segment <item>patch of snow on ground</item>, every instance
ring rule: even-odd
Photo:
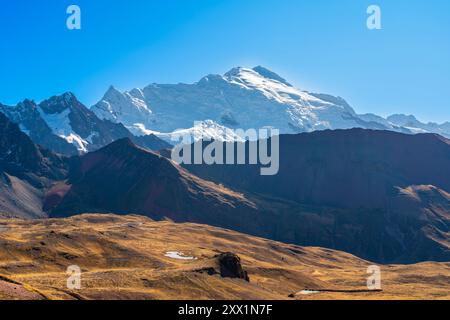
[[[307,290],[303,290],[299,293],[302,295],[308,295],[321,293],[319,291]]]
[[[195,260],[198,258],[188,256],[184,256],[183,253],[175,251],[168,251],[170,252],[166,252],[165,256],[173,259],[182,260]]]

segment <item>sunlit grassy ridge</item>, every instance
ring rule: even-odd
[[[263,299],[288,299],[293,293],[296,299],[450,299],[450,263],[427,263],[399,266],[381,266],[383,292],[327,292],[304,295],[299,293],[303,290],[366,290],[367,267],[373,264],[342,252],[319,248],[307,248],[280,243],[210,226],[191,224],[177,224],[170,222],[155,222],[141,216],[83,215],[72,218],[28,221],[18,220],[6,220],[0,221],[0,283],[0,298],[5,299]],[[238,279],[223,278],[219,275],[211,275],[200,271],[209,268],[217,269],[216,255],[222,252],[233,252],[241,258],[244,269],[249,272],[250,282]],[[82,270],[81,290],[68,290],[66,283],[67,279],[66,268],[77,264]],[[169,251],[197,259],[183,260],[166,256]]]

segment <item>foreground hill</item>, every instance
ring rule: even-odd
[[[71,218],[33,221],[15,220],[0,220],[0,244],[5,249],[0,251],[0,298],[7,299],[247,299],[449,299],[450,263],[427,263],[405,266],[391,265],[382,266],[382,292],[366,292],[367,267],[373,264],[343,252],[317,248],[305,248],[276,242],[204,225],[156,222],[140,216],[84,215]],[[243,268],[248,274],[250,279],[222,277],[217,255],[224,252],[230,252],[240,257]],[[82,269],[81,290],[68,290],[66,268],[76,264]],[[323,291],[314,293],[302,290]]]

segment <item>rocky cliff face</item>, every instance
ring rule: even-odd
[[[64,159],[34,144],[27,135],[22,132],[16,124],[11,122],[6,116],[0,113],[0,215],[4,216],[25,217],[42,217],[46,215],[43,209],[43,201],[45,190],[55,181],[62,179],[66,176],[68,168]]]

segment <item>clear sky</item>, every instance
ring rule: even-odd
[[[415,114],[420,120],[441,122],[450,120],[450,1],[444,0],[172,0],[2,0],[0,6],[0,102],[12,105],[25,98],[39,100],[71,90],[88,106],[96,102],[111,84],[124,90],[156,83],[194,82],[211,73],[223,73],[235,66],[252,67],[259,64],[273,70],[302,89],[342,96],[360,113],[370,112],[386,115],[393,113]],[[82,11],[82,29],[69,31],[66,27],[66,9],[71,4],[78,4]],[[371,4],[380,5],[382,12],[382,30],[369,31],[366,26],[367,8]]]

